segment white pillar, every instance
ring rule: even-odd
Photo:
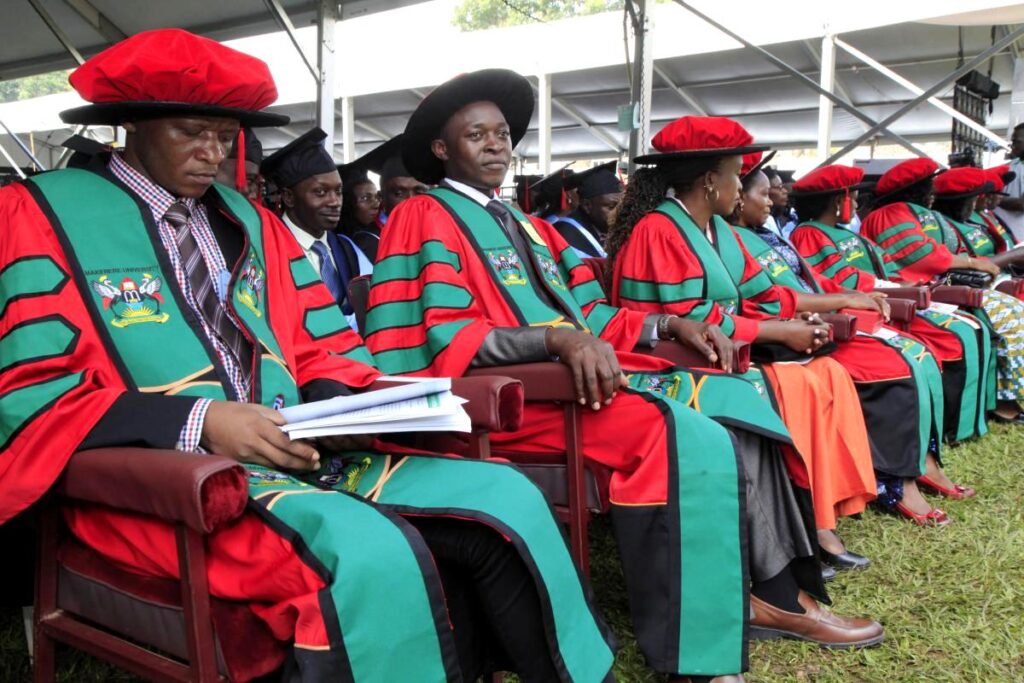
[[[1014,126],[1024,121],[1024,57],[1014,59],[1013,85],[1011,95],[1011,102],[1007,137],[1011,137]]]
[[[319,74],[317,85],[317,125],[327,133],[327,140],[332,143],[335,137],[335,115],[334,108],[335,96],[336,57],[334,46],[338,9],[337,2],[330,0],[320,0],[317,18],[317,62]]]
[[[551,163],[551,75],[546,73],[538,75],[538,157],[539,173],[543,175],[550,173]]]
[[[343,96],[341,100],[342,128],[343,162],[348,163],[356,159],[355,140],[355,127],[354,98],[350,96]]]
[[[819,164],[829,157],[832,137],[833,102],[823,95],[819,95],[819,104],[817,157]],[[820,86],[830,92],[834,92],[835,68],[835,48],[834,37],[830,34],[826,34],[822,40],[820,76]]]

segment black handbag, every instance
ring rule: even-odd
[[[960,286],[968,286],[980,289],[986,289],[991,286],[993,279],[991,274],[981,271],[966,269],[952,269],[946,272],[944,282],[949,285]]]

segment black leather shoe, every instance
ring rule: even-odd
[[[829,565],[821,561],[820,565],[822,580],[825,582],[831,581],[836,578],[837,573],[836,569]]]
[[[823,564],[830,566],[837,571],[856,570],[860,570],[865,569],[870,566],[871,562],[868,558],[849,551],[848,550],[836,555],[829,552],[823,548],[820,548],[820,553]]]

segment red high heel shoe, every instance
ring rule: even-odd
[[[939,495],[955,500],[960,500],[976,496],[975,489],[958,484],[954,484],[952,488],[946,488],[931,480],[926,476],[919,476],[916,481],[923,487]]]
[[[901,502],[895,504],[894,510],[904,517],[913,521],[919,526],[945,527],[953,521],[944,511],[938,508],[931,509],[928,513],[922,514],[918,514],[912,511]]]

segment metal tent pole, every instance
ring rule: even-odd
[[[931,97],[943,90],[951,83],[960,77],[986,61],[995,54],[1024,34],[1024,25],[998,40],[972,60],[964,64],[882,121],[876,124],[859,137],[834,154],[821,165],[826,165],[830,164],[864,142],[884,127],[889,125]]]

